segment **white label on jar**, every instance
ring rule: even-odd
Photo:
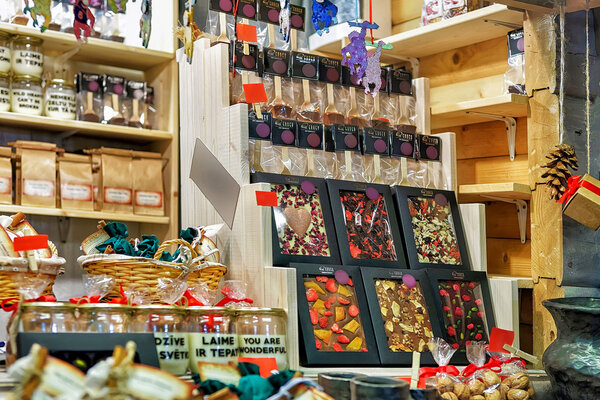
[[[151,207],[159,208],[163,206],[162,197],[162,192],[147,191],[143,191],[135,190],[135,202],[136,206]]]
[[[41,53],[28,50],[20,50],[18,49],[13,52],[12,57],[12,68],[14,73],[18,75],[32,75],[37,77],[41,77],[43,70],[43,54]]]
[[[61,198],[65,200],[90,201],[92,201],[92,185],[77,184],[65,183],[61,183]]]
[[[279,369],[287,369],[288,362],[287,359],[287,344],[285,335],[239,335],[238,337],[240,349],[240,357],[261,358],[275,358]]]
[[[12,179],[7,177],[0,177],[0,194],[11,194],[12,192]]]
[[[41,93],[32,90],[24,89],[12,89],[12,111],[14,112],[33,115],[41,115],[42,111],[42,97]]]
[[[41,180],[23,179],[23,195],[26,195],[40,197],[54,197],[54,181]]]
[[[47,93],[46,98],[45,110],[46,116],[62,119],[75,119],[76,115],[76,105],[75,96],[72,94],[67,94],[59,92],[54,93]]]
[[[8,88],[0,87],[0,111],[9,111],[11,106],[10,101],[10,91]]]
[[[230,361],[237,362],[239,350],[238,345],[238,336],[234,334],[204,333],[189,333],[189,339],[190,367],[193,372],[198,372],[198,361],[226,364]]]
[[[131,189],[112,187],[104,187],[104,203],[120,204],[124,204],[128,205],[132,204],[132,191]]]
[[[0,72],[7,72],[10,70],[11,58],[11,52],[10,48],[6,47],[0,46]]]
[[[185,375],[189,364],[188,333],[170,333],[160,332],[154,334],[156,347],[160,366],[162,370],[166,371],[178,376]]]

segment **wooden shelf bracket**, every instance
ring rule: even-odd
[[[503,116],[499,115],[484,113],[477,112],[467,111],[467,115],[468,114],[478,115],[489,119],[503,121],[506,126],[509,154],[510,160],[514,162],[515,156],[516,129],[516,119],[512,117]]]
[[[517,209],[518,225],[519,226],[520,240],[522,244],[526,243],[527,218],[528,212],[528,206],[526,201],[521,199],[510,199],[485,195],[481,196],[495,201],[499,201],[507,203],[515,204]]]
[[[504,21],[497,20],[485,19],[484,21],[498,26],[502,26],[515,30],[522,28],[522,24],[516,24]]]

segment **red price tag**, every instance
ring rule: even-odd
[[[243,88],[245,97],[247,103],[256,103],[267,102],[267,97],[265,89],[263,83],[254,83],[250,84],[243,84]]]
[[[277,202],[277,197],[276,192],[264,191],[256,191],[256,201],[258,206],[275,207],[278,205]]]
[[[513,346],[512,345],[514,340],[515,335],[514,331],[505,330],[493,327],[490,336],[489,347],[489,351],[498,352],[509,353],[502,347],[506,344]]]
[[[240,41],[253,42],[257,42],[257,33],[256,26],[247,24],[238,23],[236,26],[236,35],[238,40]]]
[[[32,236],[16,237],[13,242],[14,250],[17,251],[24,251],[40,249],[48,249],[48,235],[34,235]]]

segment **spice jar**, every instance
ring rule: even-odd
[[[238,310],[236,318],[236,328],[238,335],[238,339],[240,350],[240,356],[255,358],[275,358],[279,370],[287,369],[288,365],[287,344],[286,316],[284,309],[256,308]]]
[[[135,333],[154,333],[157,354],[161,369],[178,376],[185,375],[187,371],[189,363],[188,350],[188,337],[186,319],[184,310],[180,308],[172,306],[138,306],[133,310],[134,315],[130,328],[130,332]]]
[[[194,373],[198,373],[198,362],[202,361],[223,364],[227,364],[230,362],[237,362],[238,352],[238,340],[234,318],[234,311],[220,307],[189,307],[188,312],[189,348],[190,368]]]
[[[29,302],[22,304],[22,312],[20,318],[20,322],[19,331],[24,332],[51,333],[58,333],[71,332],[75,331],[75,321],[73,313],[73,307],[67,303],[45,302]]]
[[[38,38],[27,36],[16,36],[12,41],[12,53],[11,60],[12,70],[15,75],[28,75],[40,78],[42,76],[43,70],[44,57],[42,51],[42,40]]]
[[[18,75],[13,78],[11,86],[11,107],[13,112],[32,115],[42,115],[42,91],[40,78],[34,77],[30,75]]]
[[[10,110],[11,103],[10,100],[10,82],[9,77],[7,73],[0,72],[0,112],[5,112]]]
[[[127,333],[129,324],[131,319],[132,308],[126,305],[112,304],[95,304],[85,304],[79,305],[75,313],[77,320],[77,330],[81,332],[96,333]]]
[[[66,120],[74,120],[76,117],[76,98],[75,87],[73,83],[62,79],[52,79],[50,83],[46,88],[44,103],[45,116]]]
[[[11,61],[10,36],[10,35],[4,32],[0,32],[0,73],[7,73],[10,71]]]

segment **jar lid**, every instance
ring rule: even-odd
[[[35,82],[41,83],[41,79],[42,78],[33,76],[33,75],[24,74],[22,75],[17,75],[13,77],[13,81],[16,80],[27,80]]]
[[[59,78],[55,78],[50,81],[51,84],[59,84],[63,86],[71,87],[75,87],[75,86],[74,82],[70,82],[66,80]]]
[[[21,306],[25,308],[71,308],[73,304],[62,302],[24,302]]]
[[[34,45],[40,45],[44,42],[41,38],[30,36],[24,36],[18,35],[13,38],[14,43],[15,42],[20,43],[28,43]]]
[[[11,35],[9,33],[2,31],[0,31],[0,39],[10,39]]]
[[[124,304],[102,303],[84,303],[76,305],[77,308],[90,309],[106,310],[115,309],[125,310],[129,311],[133,309],[133,307],[129,305]]]
[[[244,308],[236,309],[236,312],[241,315],[250,314],[276,314],[285,315],[285,310],[281,308],[275,308],[255,307],[252,307],[248,308]]]
[[[187,307],[188,312],[198,314],[203,314],[203,313],[207,314],[218,313],[229,314],[233,314],[235,313],[235,309],[224,307],[197,306],[189,306],[191,307]]]
[[[186,308],[184,307],[173,305],[138,305],[140,306],[135,306],[133,307],[134,311],[148,311],[146,312],[159,311],[180,312],[182,313],[186,311]]]
[[[0,72],[0,78],[8,79],[9,78],[9,74],[6,72]]]

